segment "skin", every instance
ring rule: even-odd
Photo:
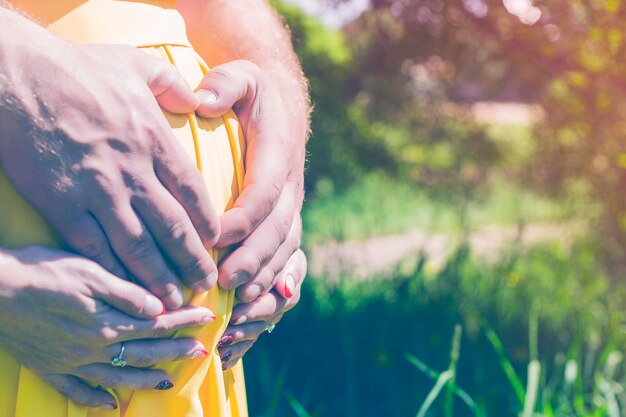
[[[206,355],[205,347],[199,342],[191,339],[160,339],[179,329],[210,323],[216,318],[210,310],[200,307],[188,307],[163,314],[163,305],[156,297],[143,288],[113,275],[94,262],[60,250],[34,246],[12,251],[0,249],[0,341],[3,347],[18,360],[64,394],[84,405],[111,408],[115,406],[114,398],[104,390],[91,388],[78,378],[106,387],[115,388],[153,389],[162,381],[168,380],[168,376],[160,370],[137,369],[167,361],[193,358]],[[126,347],[124,357],[129,366],[125,368],[115,368],[110,365],[111,358],[118,355],[123,340]],[[14,317],[20,317],[20,326],[14,326]],[[64,329],[62,332],[50,332],[52,328]]]
[[[194,47],[212,68],[199,89],[200,105],[196,113],[212,117],[230,107],[228,103],[235,100],[235,109],[250,140],[267,141],[270,165],[284,164],[287,170],[284,176],[275,175],[272,169],[266,170],[262,156],[250,152],[247,159],[246,198],[238,198],[235,209],[222,216],[222,232],[218,246],[227,245],[242,237],[241,246],[222,262],[219,268],[219,284],[225,288],[237,288],[237,297],[246,304],[268,294],[272,290],[286,298],[289,293],[295,294],[287,288],[299,288],[291,278],[282,281],[278,279],[285,263],[300,247],[302,231],[300,213],[304,197],[303,185],[305,154],[305,146],[309,131],[310,104],[307,83],[292,47],[288,30],[274,10],[263,0],[236,2],[225,0],[179,0],[176,6],[186,21],[188,36]],[[255,64],[246,71],[224,71],[222,64],[237,60],[245,60]],[[259,334],[255,331],[248,332],[249,326],[239,327],[231,325],[227,331],[238,331],[245,334],[246,340],[255,339]],[[256,106],[257,110],[254,114],[261,122],[268,121],[268,127],[258,124],[241,110]],[[256,216],[259,212],[252,209],[255,205],[272,209],[268,217]],[[279,138],[276,142],[262,138],[266,135]],[[251,73],[262,73],[262,77],[250,77]],[[302,259],[305,267],[300,269],[306,271],[306,259]],[[207,97],[217,97],[209,101]]]
[[[220,247],[242,241],[242,245],[222,264],[220,285],[227,289],[242,285],[237,292],[239,298],[248,302],[278,295],[292,300],[274,304],[275,323],[299,298],[299,286],[306,272],[305,260],[303,255],[292,256],[300,244],[303,164],[308,115],[305,104],[295,118],[293,104],[279,85],[268,81],[273,70],[241,60],[211,71],[195,97],[171,67],[124,46],[69,46],[23,18],[0,8],[0,25],[23,35],[1,44],[0,65],[7,75],[0,83],[0,163],[18,189],[36,206],[76,251],[96,261],[121,278],[133,275],[171,309],[177,309],[182,301],[174,272],[196,291],[208,289],[215,281],[214,266],[205,249],[219,240]],[[244,192],[235,209],[220,220],[225,232],[219,239],[219,227],[195,168],[175,145],[158,105],[172,112],[186,113],[195,110],[202,116],[218,115],[234,105],[246,132],[249,146]],[[138,388],[154,387],[154,372],[135,368],[131,377],[107,364],[119,351],[119,341],[103,351],[103,341],[93,344],[100,357],[86,355],[82,369],[60,368],[49,370],[35,363],[28,366],[45,376],[50,384],[80,404],[110,407],[108,393],[83,385],[77,377],[107,386]],[[140,366],[186,357],[199,350],[189,339],[173,347],[171,341],[143,341],[141,348],[129,348],[132,362]],[[241,323],[230,326],[243,335],[233,358],[239,358],[260,334]],[[47,76],[22,72],[23,62],[55,70],[55,81],[64,86],[65,95],[59,95],[58,86],[47,84]],[[267,321],[267,308],[264,303],[251,304],[250,323]],[[32,351],[19,354],[21,343],[6,348],[18,358],[36,356]],[[132,350],[154,352],[150,360],[132,359]],[[0,340],[3,345],[21,339],[6,333]],[[57,262],[48,270],[60,269],[62,273],[49,273],[53,278],[68,272]],[[139,111],[108,114],[109,108],[124,109],[131,107]],[[24,178],[22,166],[42,168]],[[43,288],[43,293],[54,296],[60,287]],[[22,138],[28,133],[34,141],[11,141],[4,138]],[[97,207],[113,205],[115,209],[102,214]],[[63,349],[56,353],[73,358],[71,350]],[[296,79],[302,74],[288,71],[283,75]],[[50,184],[50,193],[42,192],[41,184]],[[104,324],[94,320],[92,327],[100,330]],[[279,275],[284,266],[295,273]],[[164,265],[167,260],[175,267],[172,272]],[[85,280],[92,275],[76,272]],[[269,10],[264,2],[254,4]],[[285,38],[284,27],[277,26]],[[258,59],[260,65],[271,60]],[[90,309],[82,314],[97,314]],[[128,334],[126,341],[136,337]]]
[[[1,37],[0,74],[0,164],[13,184],[43,215],[73,250],[97,262],[116,275],[125,278],[127,270],[171,309],[179,308],[184,300],[177,275],[194,291],[207,291],[217,281],[216,266],[206,250],[218,240],[220,225],[202,178],[178,144],[159,106],[174,112],[189,112],[197,108],[197,99],[171,65],[157,58],[149,57],[130,47],[93,45],[81,46],[70,44],[52,36],[44,29],[8,10],[0,8],[0,27],[19,36]],[[49,69],[45,71],[22,71],[32,67]],[[167,261],[172,263],[174,271],[167,267]]]

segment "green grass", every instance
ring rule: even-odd
[[[308,243],[317,243],[329,240],[340,240],[359,239],[395,233],[404,233],[413,229],[421,229],[429,231],[454,232],[462,227],[460,208],[444,198],[434,198],[432,194],[414,185],[395,181],[380,173],[370,175],[343,192],[335,192],[329,182],[322,182],[304,208],[303,215],[305,238]],[[486,196],[476,201],[468,203],[466,210],[466,226],[475,227],[490,225],[515,225],[521,222],[525,223],[551,221],[563,221],[572,218],[572,211],[569,205],[553,201],[511,184],[500,178],[494,178]]]
[[[568,247],[551,244],[524,251],[511,247],[501,252],[496,263],[486,263],[473,256],[467,246],[460,246],[440,271],[427,271],[422,261],[412,270],[372,281],[356,282],[347,278],[331,285],[320,277],[311,277],[305,283],[300,305],[282,320],[276,332],[262,338],[247,356],[246,368],[252,417],[313,417],[410,417],[418,415],[425,417],[614,417],[626,415],[625,369],[621,353],[626,345],[625,322],[626,291],[619,285],[613,285],[598,261],[597,248],[593,242],[579,241]]]

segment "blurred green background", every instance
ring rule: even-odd
[[[623,365],[626,248],[626,7],[620,0],[310,0],[293,3],[273,2],[291,29],[295,46],[309,80],[314,107],[306,183],[307,195],[304,211],[304,244],[311,264],[299,306],[286,316],[271,336],[264,335],[246,359],[250,409],[254,417],[505,416],[626,416],[625,374]]]

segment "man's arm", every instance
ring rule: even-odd
[[[179,0],[179,10],[184,17],[187,24],[189,38],[196,50],[211,67],[238,59],[248,60],[259,66],[271,79],[281,81],[277,85],[295,123],[299,125],[300,130],[293,133],[299,137],[306,138],[308,134],[310,106],[307,82],[292,46],[289,30],[273,8],[264,0],[233,1],[229,0]]]
[[[206,187],[195,166],[177,143],[159,105],[172,112],[189,113],[197,107],[199,101],[173,66],[158,58],[149,56],[129,46],[95,45],[77,45],[62,40],[23,16],[0,5],[0,166],[15,187],[47,220],[72,249],[94,260],[118,276],[124,276],[128,270],[172,310],[183,305],[183,295],[177,277],[167,264],[168,259],[188,286],[200,292],[209,289],[217,281],[217,268],[205,248],[213,245],[219,233],[219,219],[212,207]]]
[[[289,32],[271,6],[265,0],[252,0],[241,2],[222,0],[179,0],[179,8],[185,19],[190,40],[196,49],[212,68],[199,87],[198,93],[201,100],[197,113],[207,117],[217,117],[235,102],[234,109],[241,121],[248,145],[244,191],[235,203],[235,207],[223,215],[220,246],[241,242],[241,246],[221,263],[219,270],[219,284],[225,288],[237,288],[237,297],[244,302],[250,302],[274,287],[275,278],[285,265],[290,256],[299,248],[301,233],[300,211],[304,195],[303,187],[305,148],[309,127],[309,112],[308,86],[290,42]],[[293,280],[288,280],[287,287],[277,289],[282,295],[292,294]]]

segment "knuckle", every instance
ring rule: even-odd
[[[152,255],[154,248],[151,242],[145,234],[131,234],[127,239],[125,246],[123,250],[125,254],[132,257],[136,259],[144,259]]]
[[[192,206],[198,205],[201,199],[202,189],[199,184],[186,182],[179,185],[179,197],[182,204]]]
[[[104,387],[111,388],[119,387],[121,385],[122,381],[122,377],[119,373],[112,371],[111,371],[101,376],[100,380],[100,384]]]
[[[152,329],[152,336],[157,339],[166,337],[167,336],[173,331],[172,326],[171,326],[167,323],[163,321],[160,321],[155,324]]]
[[[153,365],[156,361],[156,356],[155,351],[151,348],[143,348],[139,353],[135,361],[137,367],[145,367]]]
[[[91,259],[98,259],[102,257],[106,252],[108,245],[104,240],[94,239],[85,239],[77,242],[73,245],[75,250],[82,254],[84,256]]]

